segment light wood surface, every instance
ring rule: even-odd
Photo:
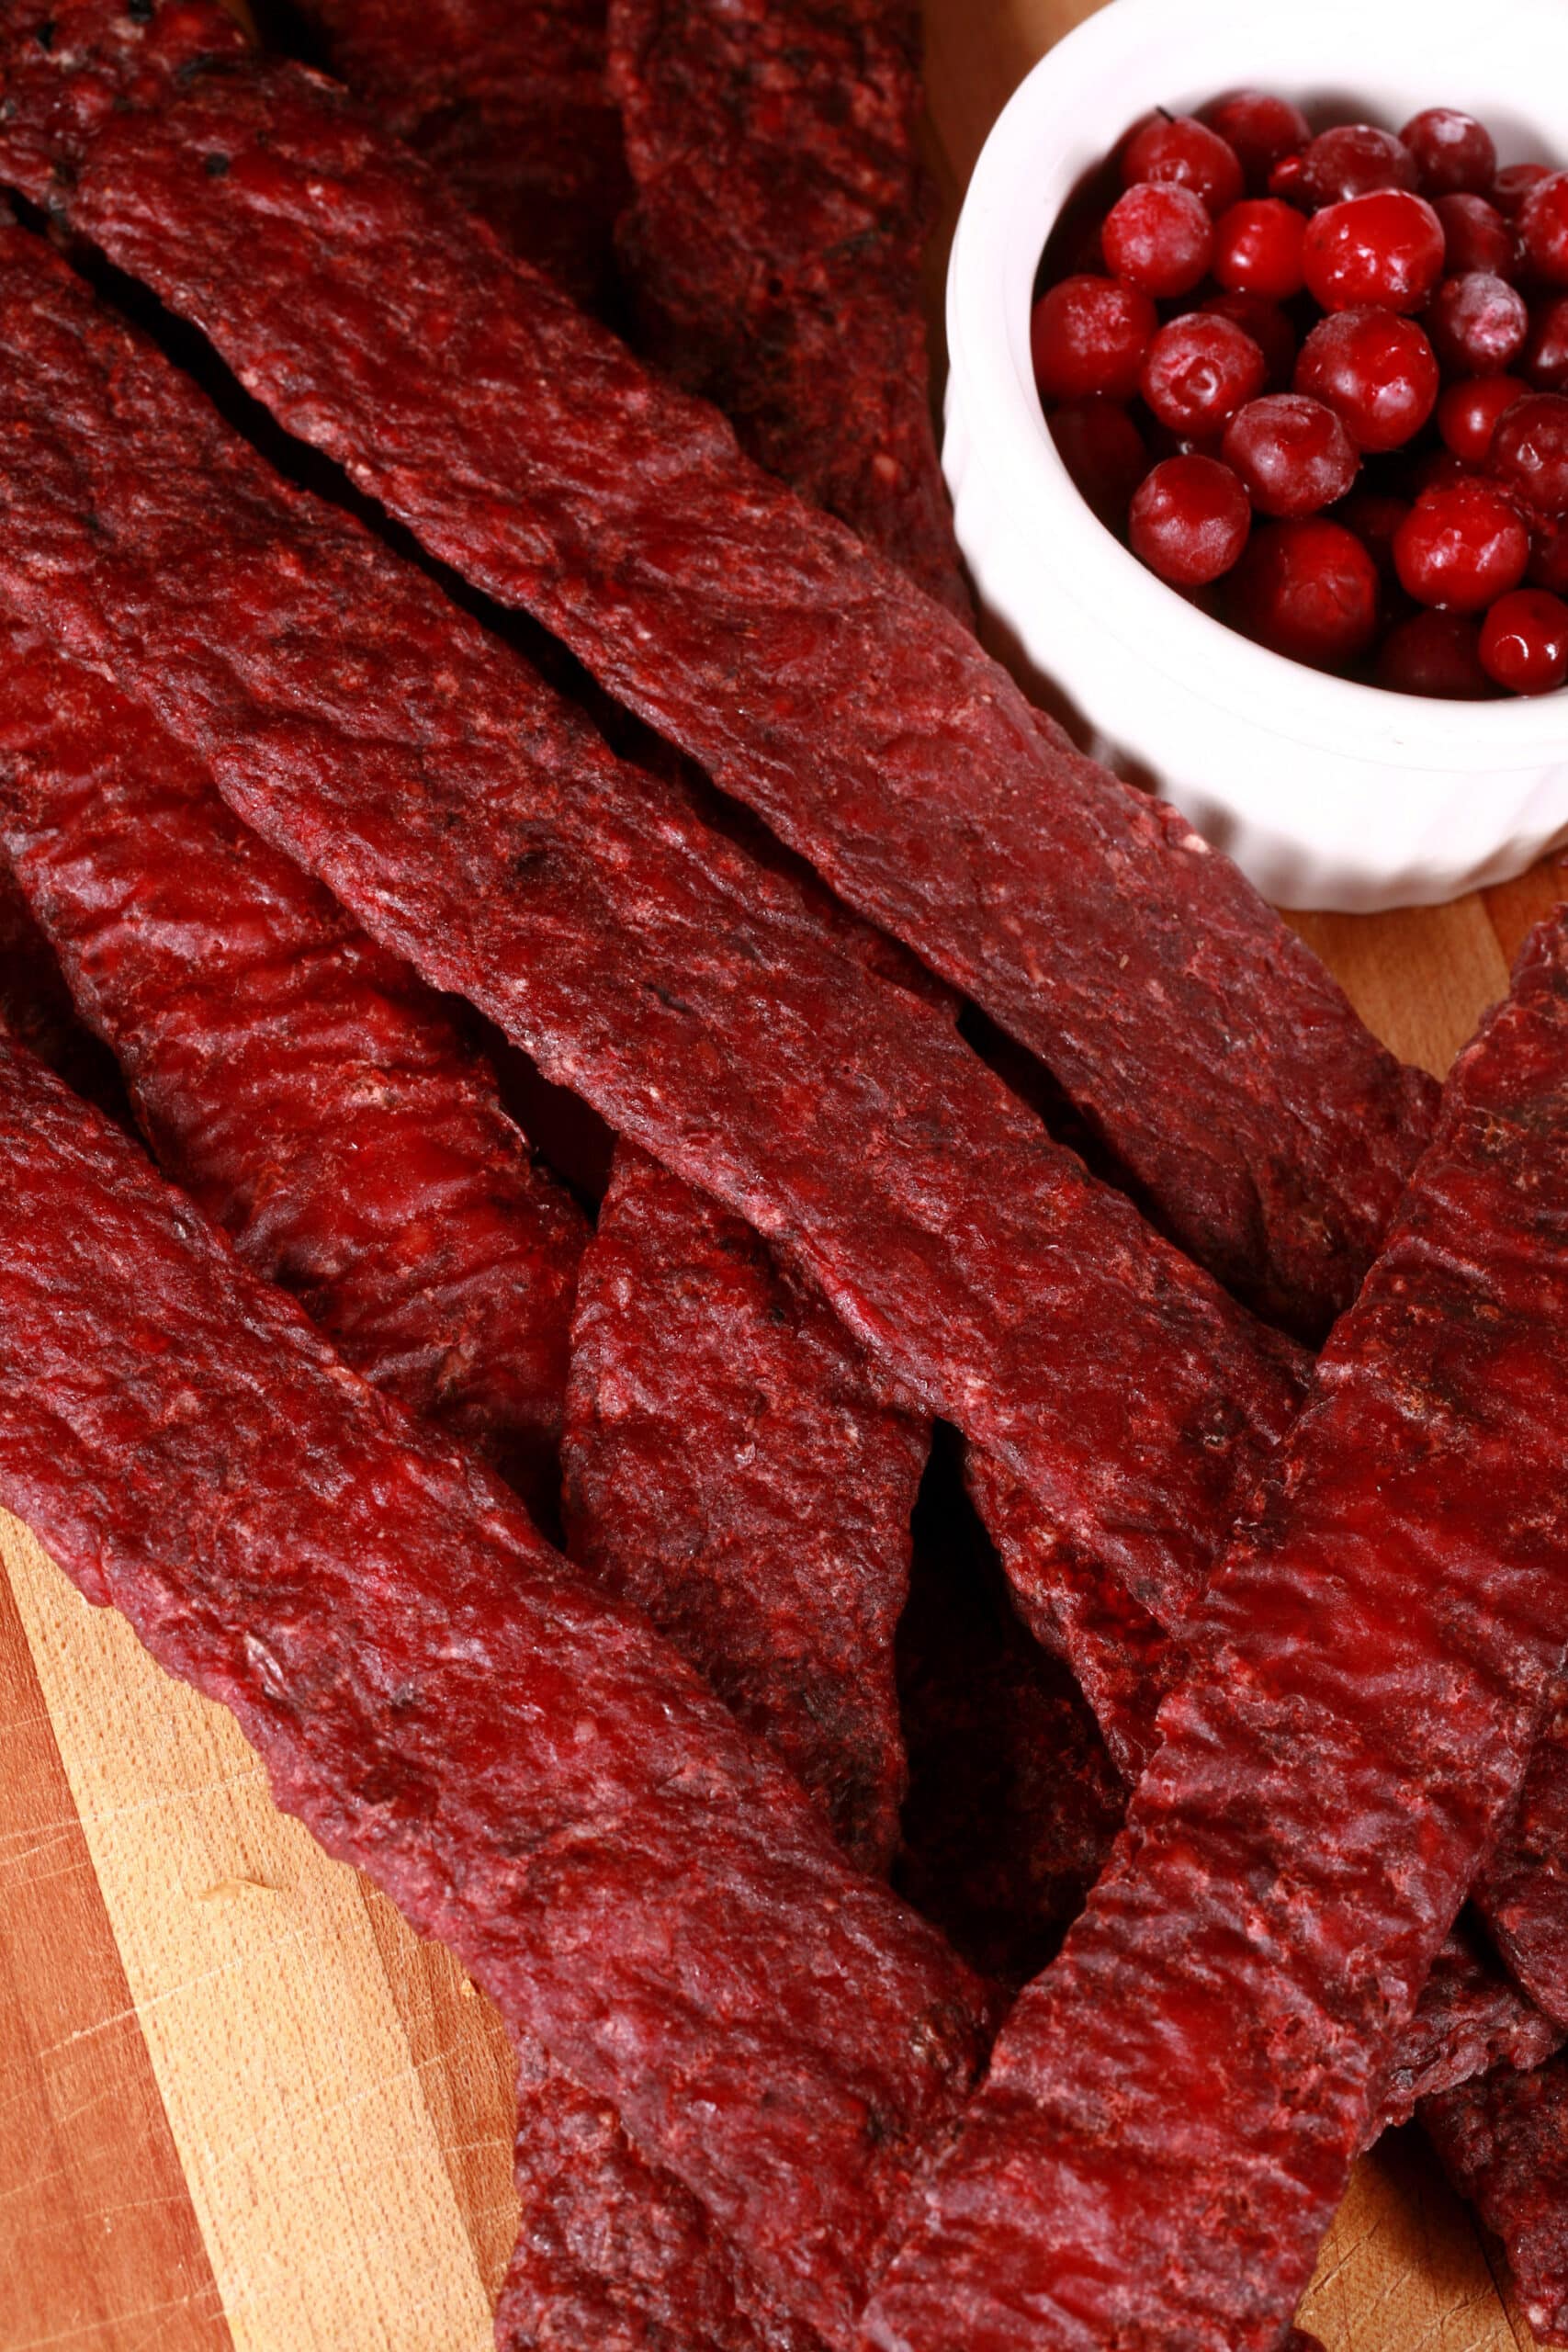
[[[518,2214],[509,2175],[510,2063],[496,2015],[442,1950],[420,1943],[386,1903],[272,1806],[261,1767],[228,1717],[159,1673],[119,1620],[85,1605],[18,1524],[0,1522],[0,2352],[480,2352]],[[1495,2262],[1411,2132],[1363,2162],[1330,2236],[1303,2316],[1332,2352],[1520,2352],[1531,2337],[1494,2281]],[[1568,889],[1557,862],[1517,883],[1444,909],[1378,919],[1299,918],[1371,1024],[1401,1052],[1441,1071],[1504,980],[1528,924]],[[1023,70],[1086,9],[1070,0],[929,0],[929,68],[935,153],[950,210],[996,111]]]

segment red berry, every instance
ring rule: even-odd
[[[1515,263],[1515,241],[1510,228],[1495,207],[1483,198],[1469,193],[1438,197],[1433,207],[1443,227],[1445,241],[1445,271],[1453,275],[1482,269],[1508,277]]]
[[[1568,596],[1568,523],[1549,519],[1541,523],[1532,533],[1531,554],[1527,577],[1530,584],[1549,590],[1555,594]]]
[[[1520,241],[1525,260],[1534,274],[1550,285],[1568,286],[1568,171],[1550,173],[1529,189],[1518,214]]]
[[[1303,252],[1304,223],[1302,215],[1286,203],[1268,198],[1245,200],[1225,211],[1215,225],[1212,267],[1214,277],[1224,288],[1276,300],[1287,300],[1300,291],[1303,284]]]
[[[1398,585],[1393,557],[1393,541],[1409,508],[1406,501],[1387,492],[1357,489],[1336,507],[1332,518],[1350,529],[1369,550],[1384,588],[1393,589]]]
[[[1497,424],[1489,452],[1489,469],[1500,484],[1537,514],[1550,516],[1568,514],[1568,398],[1557,393],[1531,392],[1511,405]]]
[[[1097,395],[1120,401],[1134,395],[1144,352],[1158,325],[1158,315],[1147,295],[1111,278],[1077,274],[1047,289],[1035,305],[1032,321],[1032,349],[1037,386],[1046,400],[1078,399]]]
[[[1370,553],[1348,529],[1323,516],[1276,524],[1255,531],[1232,579],[1231,613],[1236,625],[1274,650],[1317,667],[1347,669],[1368,650],[1377,630],[1379,591],[1377,571]]]
[[[1467,466],[1481,466],[1486,461],[1496,423],[1515,401],[1524,396],[1529,387],[1516,378],[1504,375],[1462,379],[1445,388],[1439,398],[1437,413],[1438,430],[1448,449]]]
[[[1265,355],[1268,388],[1282,390],[1290,387],[1295,361],[1298,338],[1288,314],[1279,305],[1258,297],[1224,292],[1202,302],[1201,311],[1230,319],[1255,341]]]
[[[1444,255],[1443,228],[1430,204],[1410,192],[1387,188],[1333,203],[1314,216],[1306,228],[1303,254],[1306,286],[1324,309],[1332,311],[1371,306],[1410,313],[1424,304],[1441,276]]]
[[[1492,688],[1479,659],[1479,628],[1473,619],[1458,613],[1425,609],[1393,628],[1379,651],[1375,682],[1386,689],[1430,697],[1472,700],[1486,698]]]
[[[1421,191],[1431,198],[1457,193],[1484,194],[1494,181],[1498,164],[1495,142],[1483,125],[1472,116],[1450,108],[1434,107],[1417,114],[1404,127],[1400,139],[1416,161]]]
[[[1449,486],[1424,490],[1394,537],[1394,561],[1402,586],[1419,603],[1465,612],[1479,611],[1522,581],[1529,556],[1529,536],[1517,511],[1499,492],[1475,478],[1467,478]]]
[[[1192,116],[1172,118],[1159,113],[1137,126],[1121,156],[1121,175],[1124,188],[1145,181],[1173,183],[1188,188],[1203,201],[1211,215],[1218,215],[1244,194],[1243,172],[1235,153],[1221,136]]]
[[[1119,277],[1152,297],[1166,299],[1190,292],[1207,275],[1214,248],[1213,228],[1202,201],[1189,189],[1175,184],[1141,183],[1124,192],[1109,212],[1102,228],[1102,245],[1107,266]]]
[[[1531,315],[1530,330],[1522,365],[1523,372],[1533,386],[1543,390],[1568,391],[1568,296],[1557,296],[1536,307]]]
[[[1266,376],[1265,355],[1252,338],[1227,318],[1198,311],[1172,321],[1158,331],[1145,355],[1140,379],[1142,396],[1156,418],[1174,434],[1199,440],[1216,437],[1237,409],[1262,392]]]
[[[1481,628],[1480,658],[1486,673],[1500,685],[1516,694],[1533,695],[1555,691],[1568,680],[1568,604],[1544,590],[1529,588],[1504,594],[1487,614]]]
[[[1201,109],[1201,119],[1229,144],[1237,156],[1249,187],[1259,190],[1266,187],[1271,169],[1286,155],[1304,148],[1311,137],[1310,126],[1300,109],[1283,98],[1254,90],[1242,90],[1219,98]]]
[[[1497,210],[1508,220],[1516,219],[1532,188],[1550,175],[1550,166],[1538,163],[1526,163],[1508,166],[1500,171],[1490,192],[1490,200]]]
[[[1347,123],[1326,130],[1312,141],[1303,158],[1302,192],[1314,207],[1324,207],[1379,190],[1416,190],[1418,173],[1414,156],[1393,134],[1370,125]]]
[[[1221,455],[1238,475],[1258,512],[1273,516],[1298,517],[1312,514],[1346,494],[1357,476],[1358,461],[1354,446],[1337,416],[1319,401],[1292,393],[1264,396],[1241,408],[1225,431]]]
[[[1408,443],[1427,421],[1438,400],[1440,371],[1427,337],[1415,322],[1383,310],[1355,310],[1335,313],[1320,321],[1303,343],[1295,371],[1294,389],[1328,405],[1341,420],[1357,448],[1365,453],[1382,454]]]
[[[1246,492],[1230,469],[1206,456],[1194,454],[1171,457],[1151,469],[1133,498],[1129,517],[1129,538],[1135,556],[1165,581],[1182,587],[1200,587],[1216,580],[1235,565],[1247,541],[1252,518]]]
[[[1103,399],[1091,399],[1059,406],[1048,419],[1052,438],[1076,487],[1100,518],[1113,527],[1119,526],[1146,467],[1146,452],[1141,434],[1125,410]]]
[[[1484,376],[1505,371],[1524,349],[1529,324],[1528,309],[1520,294],[1501,277],[1487,272],[1471,272],[1443,279],[1433,297],[1425,321],[1430,340],[1445,369],[1453,374]]]

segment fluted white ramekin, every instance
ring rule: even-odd
[[[1568,831],[1568,695],[1479,704],[1421,700],[1325,676],[1254,645],[1182,600],[1137,563],[1083,503],[1055,451],[1034,390],[1028,341],[1032,288],[1044,241],[1068,193],[1150,107],[1187,111],[1224,90],[1251,85],[1396,127],[1423,107],[1449,103],[1480,115],[1497,137],[1503,161],[1568,158],[1568,6],[1563,0],[1114,0],[1046,55],[1021,85],[991,132],[966,196],[953,250],[947,294],[951,367],[943,456],[962,545],[983,602],[1033,666],[1064,694],[1117,764],[1151,781],[1280,904],[1360,910],[1436,901],[1516,874]]]

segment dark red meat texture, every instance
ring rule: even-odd
[[[676,2177],[649,2165],[627,2136],[614,2106],[581,2089],[533,2043],[519,2055],[515,2171],[522,2213],[520,2234],[496,2313],[497,2352],[820,2352],[822,2338],[787,2314],[714,2233],[702,2205]]]
[[[604,0],[291,0],[292,27],[308,30],[315,54],[374,111],[379,120],[440,174],[460,203],[489,223],[503,241],[588,307],[599,309],[614,292],[614,224],[631,196],[619,114],[605,86],[606,30]]]
[[[844,522],[964,618],[970,612],[932,433],[920,264],[931,212],[917,146],[921,104],[919,9],[908,0],[611,0],[610,85],[620,103],[637,200],[622,222],[620,243],[645,349],[688,389],[717,402],[753,458]]]
[[[677,779],[625,768],[528,668],[345,515],[286,488],[151,347],[103,311],[42,241],[17,230],[0,236],[0,422],[10,458],[0,477],[0,591],[76,656],[106,667],[203,758],[241,817],[323,879],[370,932],[436,985],[463,992],[621,1132],[750,1223],[814,1276],[843,1319],[926,1410],[942,1411],[1009,1462],[1074,1542],[1111,1566],[1142,1604],[1174,1619],[1200,1589],[1239,1500],[1297,1407],[1303,1370],[1289,1344],[1253,1321],[1045,1135],[956,1035],[944,1011],[877,977],[809,888],[708,829]]]
[[[1568,2029],[1568,1694],[1562,1691],[1533,1755],[1517,1813],[1478,1883],[1477,1893],[1491,1932],[1512,1973],[1548,2015]]]
[[[1125,1810],[1126,1792],[1071,1673],[1032,1641],[1013,1611],[998,1565],[963,1496],[950,1432],[942,1431],[918,1507],[910,1597],[897,1634],[898,1680],[910,1770],[895,1884],[981,1971],[1014,1989],[1046,1965],[1098,1874]]]
[[[1487,2076],[1423,2103],[1421,2119],[1453,2184],[1476,2208],[1483,2222],[1503,2245],[1527,2320],[1537,2339],[1547,2345],[1568,2346],[1568,2052],[1532,2071],[1503,2065]]]
[[[113,1057],[80,1023],[52,948],[38,923],[6,855],[0,851],[0,1026],[32,1051],[77,1091],[120,1119],[129,1115]]]
[[[1568,1640],[1568,1365],[1559,1343],[1568,1295],[1568,913],[1526,944],[1510,997],[1457,1063],[1439,1121],[1385,1250],[1322,1358],[1314,1394],[1204,1602],[1198,1669],[1162,1710],[1162,1745],[1134,1794],[1126,1832],[1055,1963],[1019,1999],[951,2155],[926,2188],[924,2218],[885,2277],[865,2320],[865,2341],[902,2352],[1030,2352],[1125,2344],[1266,2352],[1287,2324],[1367,2130],[1393,2049],[1474,1873],[1514,1801]]]
[[[884,1872],[892,1860],[905,1777],[893,1660],[894,1636],[908,1589],[910,1519],[929,1444],[929,1425],[886,1408],[873,1393],[863,1354],[820,1298],[785,1278],[752,1229],[635,1150],[622,1149],[583,1268],[574,1327],[565,1463],[564,1509],[570,1553],[599,1588],[636,1602],[699,1668],[749,1730],[768,1740],[818,1803],[844,1849],[863,1869]]]
[[[368,1871],[421,1932],[450,1942],[503,2010],[592,2094],[614,2103],[640,2149],[698,2197],[786,2313],[846,2346],[879,2242],[906,2200],[915,2165],[950,2125],[984,2052],[984,2018],[976,1981],[894,1896],[846,1869],[810,1804],[637,1612],[583,1590],[491,1474],[351,1374],[282,1292],[251,1275],[191,1205],[151,1173],[130,1143],[18,1049],[0,1044],[0,1501],[25,1519],[90,1599],[120,1606],[159,1661],[231,1709],[267,1765],[275,1793],[334,1854]]]
[[[757,812],[860,910],[895,933],[1046,1062],[1137,1190],[1188,1250],[1263,1309],[1314,1335],[1354,1294],[1430,1123],[1435,1090],[1374,1044],[1331,978],[1231,867],[1176,817],[1086,762],[949,616],[889,565],[746,460],[716,413],[654,378],[550,288],[469,232],[449,194],[345,98],[291,66],[248,59],[229,21],[197,0],[164,0],[142,29],[105,0],[4,0],[7,113],[0,125],[0,174],[66,216],[205,333],[277,420],[336,457],[437,555],[502,602],[529,608],[617,695]]]
[[[1544,2064],[1562,2042],[1562,2030],[1504,1975],[1472,1920],[1463,1914],[1457,1928],[1439,1951],[1416,2011],[1404,2028],[1366,2136],[1369,2145],[1383,2130],[1408,2121],[1420,2101],[1485,2075],[1501,2061],[1527,2069]]]
[[[115,1052],[158,1162],[233,1235],[247,1263],[292,1289],[355,1368],[410,1407],[479,1446],[548,1523],[553,1520],[576,1269],[590,1229],[570,1197],[536,1168],[482,1062],[462,1043],[448,1013],[410,970],[366,937],[321,888],[242,826],[212,788],[209,774],[137,705],[0,614],[0,839],[63,965],[82,1014]]]

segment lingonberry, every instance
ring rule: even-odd
[[[1303,249],[1305,226],[1302,214],[1278,198],[1247,198],[1224,213],[1214,226],[1212,272],[1222,288],[1278,301],[1288,300],[1300,291],[1303,283]]]
[[[1515,240],[1511,229],[1499,211],[1483,197],[1470,194],[1441,196],[1433,200],[1433,208],[1442,224],[1445,241],[1445,272],[1455,275],[1475,270],[1490,271],[1507,278],[1515,262]]]
[[[1139,382],[1144,400],[1157,420],[1174,434],[1200,441],[1217,437],[1236,411],[1263,391],[1267,370],[1263,351],[1243,329],[1223,316],[1197,311],[1170,322],[1157,332],[1145,353]]]
[[[1530,191],[1550,175],[1550,166],[1540,163],[1523,163],[1506,167],[1499,172],[1490,192],[1490,199],[1495,208],[1508,220],[1516,219]]]
[[[1267,369],[1266,384],[1269,390],[1285,390],[1291,385],[1297,348],[1296,332],[1286,311],[1278,304],[1258,297],[1234,293],[1224,293],[1202,301],[1201,311],[1231,319],[1263,350]]]
[[[1243,197],[1243,170],[1235,152],[1221,136],[1192,116],[1170,117],[1161,113],[1150,117],[1138,126],[1125,145],[1121,159],[1121,177],[1125,188],[1144,181],[1172,183],[1190,188],[1214,216]]]
[[[1298,661],[1328,669],[1348,669],[1366,653],[1377,633],[1380,583],[1372,556],[1350,530],[1324,516],[1303,520],[1289,520],[1256,530],[1232,576],[1231,614],[1235,625],[1268,647]]]
[[[1101,241],[1106,265],[1114,276],[1156,300],[1173,298],[1192,290],[1207,274],[1214,253],[1214,228],[1201,198],[1179,184],[1145,182],[1125,190],[1104,220]]]
[[[1404,127],[1399,137],[1416,161],[1421,191],[1432,198],[1459,193],[1483,195],[1496,176],[1497,158],[1495,142],[1482,123],[1470,115],[1447,107],[1433,107],[1417,114]]]
[[[1119,526],[1146,467],[1147,455],[1142,435],[1125,409],[1101,398],[1066,403],[1055,409],[1049,418],[1049,430],[1068,473],[1091,509],[1110,526]]]
[[[1308,334],[1296,364],[1294,390],[1324,402],[1339,417],[1355,446],[1363,453],[1381,454],[1405,445],[1425,426],[1437,402],[1440,382],[1438,362],[1426,333],[1414,321],[1382,310],[1363,309],[1337,312],[1324,319]]]
[[[1326,130],[1311,141],[1303,157],[1300,191],[1311,205],[1321,208],[1375,191],[1393,189],[1414,191],[1418,184],[1416,159],[1394,134],[1367,124],[1344,124]]]
[[[1444,262],[1444,239],[1441,222],[1427,200],[1404,189],[1381,189],[1328,205],[1309,221],[1303,243],[1305,286],[1325,310],[1332,311],[1371,306],[1409,313],[1420,308],[1439,280]]]
[[[1359,488],[1335,508],[1331,518],[1353,532],[1371,553],[1382,585],[1387,590],[1397,590],[1397,577],[1393,563],[1393,540],[1409,508],[1408,502],[1392,493]]]
[[[1489,450],[1489,469],[1500,485],[1537,515],[1551,517],[1568,514],[1568,397],[1557,393],[1531,392],[1512,404],[1499,420]]]
[[[1524,258],[1531,273],[1549,285],[1568,286],[1568,171],[1549,173],[1528,190],[1519,212],[1519,237]]]
[[[1111,278],[1077,274],[1048,288],[1035,304],[1032,321],[1032,351],[1036,380],[1042,396],[1049,400],[1077,399],[1097,395],[1122,401],[1134,395],[1144,352],[1158,325],[1158,315],[1149,296]]]
[[[1180,587],[1202,587],[1229,571],[1244,550],[1252,516],[1246,492],[1231,469],[1209,456],[1191,454],[1168,458],[1151,470],[1134,495],[1129,513],[1129,538],[1134,555],[1163,579]]]
[[[1258,192],[1265,188],[1271,170],[1285,156],[1306,147],[1312,133],[1305,116],[1292,103],[1268,93],[1248,89],[1229,94],[1201,108],[1200,119],[1231,146],[1240,162],[1248,187]]]
[[[1296,393],[1266,395],[1243,406],[1226,428],[1221,454],[1240,478],[1256,509],[1269,516],[1296,518],[1313,514],[1345,495],[1357,477],[1358,462],[1355,447],[1338,417],[1321,401]]]
[[[1485,699],[1492,686],[1480,660],[1478,626],[1472,617],[1458,613],[1427,609],[1404,619],[1391,629],[1379,650],[1375,673],[1376,684],[1387,689],[1427,697],[1472,700]]]
[[[1455,375],[1483,376],[1504,372],[1523,351],[1529,328],[1529,315],[1522,296],[1501,277],[1492,273],[1475,271],[1444,278],[1435,292],[1426,314],[1427,332],[1444,370]]]
[[[1446,387],[1439,396],[1437,413],[1438,428],[1447,449],[1468,467],[1484,465],[1496,424],[1506,410],[1528,391],[1529,386],[1515,377],[1501,375],[1490,377],[1465,379]]]
[[[1462,612],[1478,612],[1517,585],[1524,576],[1529,555],[1529,536],[1515,507],[1495,488],[1471,476],[1446,486],[1424,490],[1397,532],[1393,543],[1395,567],[1402,585],[1418,603]]]
[[[1561,520],[1543,520],[1532,530],[1530,560],[1527,572],[1529,583],[1568,597],[1568,524]]]
[[[1539,588],[1525,588],[1503,595],[1486,614],[1480,633],[1480,660],[1487,675],[1508,691],[1525,695],[1553,692],[1568,681],[1568,605],[1556,595]]]
[[[1538,304],[1531,314],[1529,334],[1522,363],[1522,372],[1535,388],[1558,392],[1568,391],[1568,294]]]

